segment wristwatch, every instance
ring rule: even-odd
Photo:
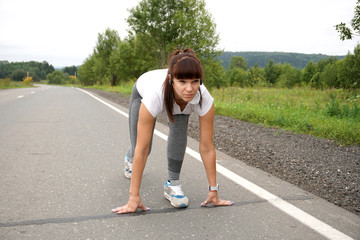
[[[214,187],[209,186],[211,185],[208,186],[210,192],[211,191],[218,191],[219,189],[219,184],[218,184]]]

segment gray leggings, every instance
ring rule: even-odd
[[[179,180],[180,173],[185,153],[187,142],[187,131],[189,115],[174,115],[174,123],[168,120],[169,130],[169,134],[167,144],[168,175],[168,180]],[[137,138],[137,127],[139,115],[139,111],[142,97],[141,97],[136,88],[136,82],[133,88],[131,97],[130,101],[129,116],[129,127],[131,144],[128,150],[127,155],[131,163],[133,160]],[[152,144],[151,140],[149,153],[150,154]],[[154,126],[155,129],[155,123]]]

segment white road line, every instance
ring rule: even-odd
[[[354,239],[337,230],[331,226],[321,221],[300,209],[271,193],[251,182],[222,166],[216,163],[217,172],[261,198],[267,201],[272,205],[295,219],[329,239],[336,240],[347,240]],[[124,116],[128,118],[128,114],[122,111],[108,103],[104,101],[90,93],[84,90],[77,88],[79,90],[89,95],[112,109]],[[185,152],[197,160],[202,161],[199,153],[187,147]],[[164,134],[155,129],[154,134],[166,141],[168,137]]]
[[[25,96],[21,95],[16,98],[20,99],[18,98],[23,98]]]

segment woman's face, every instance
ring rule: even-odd
[[[178,104],[181,103],[187,103],[191,101],[194,97],[199,89],[200,83],[200,79],[176,79],[174,76],[173,81],[173,86],[175,98],[175,100]]]

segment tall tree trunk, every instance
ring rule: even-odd
[[[166,65],[166,56],[165,58],[166,52],[166,44],[165,40],[162,44],[160,51],[161,53],[161,62],[162,66],[161,64],[162,69],[164,69]]]
[[[116,86],[116,84],[117,76],[114,74],[112,75],[111,86]]]

